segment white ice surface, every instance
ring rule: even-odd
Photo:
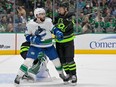
[[[87,54],[89,55],[75,55],[75,59],[77,66],[77,72],[78,82],[76,87],[116,87],[116,55],[91,55]],[[13,81],[20,66],[23,62],[23,59],[18,55],[4,55],[0,56],[0,87],[15,87],[13,83]],[[55,79],[51,82],[43,82],[35,83],[34,86],[22,86],[25,87],[72,87],[69,85],[63,85],[62,81],[60,79],[56,80]],[[53,65],[52,62],[49,61],[48,66],[51,77],[54,77],[59,78],[58,75],[58,74]]]

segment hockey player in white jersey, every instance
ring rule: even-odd
[[[58,39],[59,40],[63,39],[63,33],[61,33],[59,29],[55,27],[54,26],[51,19],[46,17],[46,13],[44,9],[42,8],[38,8],[34,10],[34,14],[35,18],[34,20],[30,20],[27,24],[27,29],[25,33],[26,40],[31,43],[29,50],[27,54],[27,57],[23,64],[21,65],[17,75],[14,81],[14,83],[19,84],[20,84],[20,80],[26,72],[34,81],[35,79],[36,78],[34,74],[29,71],[29,68],[33,66],[32,65],[33,61],[37,58],[38,54],[38,53],[42,52],[46,54],[45,55],[49,56],[48,57],[53,63],[55,67],[58,72],[61,79],[65,80],[66,78],[63,73],[63,70],[55,48],[52,42],[52,37],[51,30]]]

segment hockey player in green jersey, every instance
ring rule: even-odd
[[[70,80],[71,80],[71,81],[72,84],[76,84],[77,82],[76,68],[76,64],[74,60],[74,40],[75,36],[74,35],[74,31],[73,26],[74,28],[75,23],[74,19],[73,19],[75,15],[74,14],[74,13],[69,12],[68,9],[69,5],[68,7],[68,3],[63,3],[59,6],[58,11],[58,15],[59,16],[55,17],[55,21],[54,22],[55,26],[59,28],[59,30],[63,33],[64,37],[62,40],[58,40],[56,37],[56,47],[60,60],[64,70],[65,70],[66,74],[67,74],[67,78],[66,82]]]

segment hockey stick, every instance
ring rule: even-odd
[[[49,70],[47,66],[48,61],[49,62],[46,56],[45,56],[44,60],[46,61],[43,61],[47,64],[44,64],[46,69],[46,71],[48,74],[52,82],[52,78],[49,72]]]
[[[46,70],[52,82],[52,78],[49,72],[49,70],[45,64]]]
[[[73,35],[75,36],[87,34],[88,33],[74,33]],[[52,37],[54,38],[45,39],[45,40],[49,40],[56,39],[56,37]],[[63,39],[70,37],[71,36],[64,36]]]
[[[87,33],[74,33],[73,36],[76,36],[85,34]],[[64,36],[63,38],[65,38],[63,39],[67,38],[71,36]],[[54,39],[55,39],[55,38],[54,37]]]

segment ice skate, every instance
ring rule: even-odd
[[[64,82],[66,80],[66,76],[63,74],[59,74],[59,76]]]
[[[17,75],[14,81],[15,86],[16,85],[19,85],[20,83],[20,77]]]
[[[77,85],[77,76],[76,75],[72,75],[71,78],[71,85],[73,86]]]
[[[69,79],[70,81],[71,77],[68,73],[66,76],[66,80],[65,78],[64,83],[65,85],[69,84]]]

